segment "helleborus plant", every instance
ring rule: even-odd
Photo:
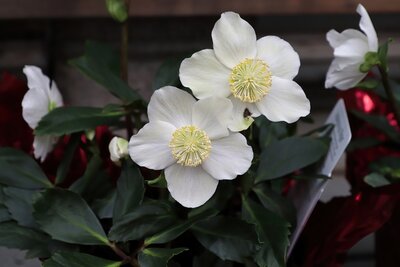
[[[370,18],[365,8],[360,3],[357,8],[357,13],[361,14],[360,27],[363,32],[352,29],[345,30],[341,33],[331,29],[327,34],[327,40],[334,50],[334,59],[329,68],[325,83],[326,88],[335,87],[340,90],[349,90],[343,95],[352,116],[362,121],[365,125],[358,125],[361,130],[354,134],[355,138],[350,145],[351,153],[357,154],[369,149],[389,149],[387,153],[382,155],[374,160],[369,163],[368,173],[364,178],[364,182],[374,187],[379,187],[398,182],[397,174],[399,158],[395,154],[396,149],[390,149],[397,147],[400,141],[400,134],[399,130],[400,120],[399,96],[400,86],[396,81],[389,79],[389,69],[387,55],[391,39],[379,46],[377,34]],[[367,126],[377,129],[380,134],[363,129]],[[354,106],[351,102],[360,103]]]
[[[267,36],[257,40],[254,29],[236,13],[224,12],[211,31],[213,49],[205,49],[183,60],[169,60],[157,72],[155,90],[149,102],[128,85],[127,61],[128,19],[118,9],[128,1],[107,1],[111,13],[122,21],[121,53],[106,45],[91,41],[86,43],[85,54],[68,62],[122,101],[102,107],[62,106],[62,99],[55,85],[36,67],[25,67],[29,90],[22,103],[24,118],[33,129],[36,139],[48,137],[69,141],[59,156],[62,160],[55,163],[48,156],[52,169],[56,169],[57,177],[49,177],[47,166],[15,148],[0,148],[0,245],[27,250],[28,256],[40,258],[44,267],[63,266],[129,266],[154,267],[171,265],[178,266],[286,266],[288,241],[296,226],[296,209],[284,193],[294,180],[322,178],[315,170],[328,151],[329,141],[321,127],[298,137],[295,123],[310,112],[310,103],[303,90],[293,79],[297,75],[300,65],[299,57],[290,44],[276,36]],[[76,155],[85,160],[85,170],[78,179],[70,179],[68,170],[77,168]],[[38,147],[35,142],[35,156],[44,159],[51,146]],[[99,126],[121,137],[116,137],[93,134]]]
[[[340,33],[335,30],[331,30],[327,33],[326,37],[330,45],[334,50],[334,55],[335,57],[330,66],[326,77],[325,86],[327,88],[335,87],[340,90],[344,90],[355,87],[357,84],[365,78],[368,72],[371,67],[370,64],[376,62],[374,55],[378,52],[378,38],[376,32],[369,15],[363,5],[359,4],[357,8],[357,12],[361,17],[359,25],[362,32],[354,29],[347,29]]]
[[[33,130],[38,126],[39,121],[47,114],[55,108],[63,106],[63,100],[56,84],[54,81],[50,82],[49,78],[43,74],[42,70],[35,66],[25,66],[23,71],[27,78],[28,82],[28,87],[29,89],[25,95],[22,102],[23,114],[24,119]],[[58,138],[52,135],[45,135],[43,136],[35,136],[33,145],[35,158],[37,158],[44,162],[47,155],[51,151],[58,140]]]

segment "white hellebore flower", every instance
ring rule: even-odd
[[[40,120],[53,109],[63,105],[62,97],[54,81],[50,82],[49,78],[43,74],[41,69],[35,66],[25,66],[23,70],[24,73],[27,77],[29,89],[22,100],[23,116],[24,119],[32,129],[36,128]],[[35,136],[33,144],[35,158],[39,159],[43,162],[48,154],[53,148],[54,144],[58,141],[58,138],[53,136],[46,135],[44,136]]]
[[[234,108],[234,118],[228,127],[232,130],[237,131],[245,129],[252,123],[244,118],[246,108],[253,118],[262,114],[272,121],[284,121],[290,123],[297,121],[301,117],[308,115],[310,111],[310,103],[302,89],[297,83],[291,80],[298,74],[300,63],[298,55],[289,43],[276,36],[267,36],[257,40],[255,32],[249,23],[242,19],[237,13],[227,12],[222,14],[220,19],[216,22],[212,32],[213,49],[201,50],[182,62],[179,73],[182,84],[192,90],[194,95],[200,99],[212,96],[227,97],[232,101]]]
[[[361,15],[361,18],[359,26],[363,32],[353,29],[348,29],[340,33],[334,30],[330,30],[327,34],[327,39],[330,45],[334,50],[334,59],[331,64],[328,71],[325,83],[325,88],[330,88],[335,87],[342,90],[352,88],[357,85],[360,81],[364,79],[367,73],[363,73],[359,70],[360,66],[364,61],[364,57],[367,52],[378,52],[378,40],[376,32],[369,16],[365,8],[360,3],[357,8],[357,12]]]
[[[148,106],[148,112],[149,122],[135,135],[131,139],[129,143],[129,153],[131,157],[138,165],[157,170],[165,169],[165,176],[169,190],[173,198],[185,207],[195,208],[201,205],[211,198],[217,187],[219,180],[231,180],[244,173],[250,168],[253,157],[252,147],[248,146],[245,138],[242,134],[230,132],[227,126],[232,113],[232,104],[228,99],[215,97],[197,101],[188,93],[171,86],[167,86],[156,91],[153,95]]]
[[[110,156],[111,161],[118,163],[121,161],[119,160],[128,156],[128,142],[126,139],[115,136],[116,137],[113,137],[109,144],[109,148]]]

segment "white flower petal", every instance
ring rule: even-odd
[[[44,75],[41,69],[35,66],[32,66],[26,65],[23,69],[24,74],[27,76],[27,81],[29,89],[33,89],[34,88],[45,91],[47,95],[49,93],[50,85],[50,81],[48,77]]]
[[[55,106],[58,107],[64,106],[63,105],[63,100],[62,95],[61,95],[55,82],[56,81],[52,81],[50,93],[50,100],[55,103]]]
[[[49,100],[48,96],[45,91],[35,87],[28,90],[24,97],[22,101],[23,117],[24,119],[32,129],[35,129],[42,118],[44,116],[49,112]]]
[[[202,168],[208,172],[213,178],[220,180],[231,180],[244,173],[250,168],[253,157],[253,153],[252,148],[248,145],[245,137],[242,134],[234,133],[221,139],[212,141],[212,148],[209,156],[202,164]]]
[[[301,117],[307,116],[310,112],[310,103],[301,87],[296,82],[273,76],[272,79],[272,85],[268,94],[260,101],[256,103],[257,106],[261,113],[271,121],[284,121],[288,123],[292,123],[296,121]]]
[[[272,75],[275,76],[288,79],[293,79],[298,73],[300,65],[300,60],[298,55],[290,44],[284,40],[276,36],[267,36],[262,38],[257,41],[257,58],[265,61],[270,68]]]
[[[260,115],[260,114],[258,110],[255,106],[255,105],[251,103],[247,103],[243,102],[236,98],[232,96],[229,97],[233,105],[232,119],[229,124],[228,127],[231,131],[235,132],[239,132],[245,130],[252,124],[254,120],[251,116],[256,117]],[[244,114],[246,107],[251,113],[254,111],[254,115],[245,117]]]
[[[173,125],[178,128],[187,125],[191,125],[192,113],[192,107],[196,101],[190,94],[184,91],[172,86],[166,86],[155,91],[150,100],[148,107],[148,116],[150,122],[158,121],[162,121],[167,122]]]
[[[369,49],[371,51],[377,52],[378,50],[378,40],[377,36],[376,31],[368,14],[366,10],[363,6],[363,5],[359,4],[357,8],[357,12],[359,13],[361,17],[359,27],[360,25],[361,30],[366,34],[368,39]]]
[[[351,61],[356,61],[363,62],[363,60],[365,55],[368,51],[368,44],[365,40],[353,38],[348,40],[344,42],[334,50],[334,56],[337,58],[342,58],[347,59]]]
[[[233,107],[231,102],[228,98],[213,97],[202,99],[195,103],[193,107],[192,120],[193,125],[194,125],[205,131],[211,140],[223,137],[229,134],[228,128],[228,124],[231,120]]]
[[[150,169],[161,170],[173,164],[176,160],[173,158],[171,150],[169,147],[169,143],[172,137],[172,133],[177,129],[174,126],[166,122],[160,121],[152,121],[147,124],[135,135],[131,137],[129,144],[129,154],[133,161],[139,165]]]
[[[203,205],[206,201],[210,199],[215,192],[219,181],[213,178],[205,171],[200,167],[185,167],[178,164],[174,164],[165,170],[165,176],[167,183],[169,192],[174,199],[182,205],[189,208],[194,208]]]
[[[349,89],[354,87],[362,80],[363,80],[367,73],[360,73],[359,68],[360,62],[355,62],[351,64],[348,64],[344,66],[339,64],[340,60],[334,59],[331,64],[328,70],[325,85],[326,88],[330,88],[335,87],[341,90]]]
[[[335,30],[330,30],[327,34],[326,36],[327,40],[332,48],[335,48],[341,45],[346,41],[350,39],[358,39],[365,40],[366,43],[367,41],[367,37],[361,32],[357,30],[353,29],[347,29],[340,33],[339,33]]]
[[[207,97],[216,96],[227,97],[231,94],[229,84],[229,78],[231,71],[218,60],[215,55],[213,50],[209,49],[205,49],[193,54],[190,58],[183,60],[180,67],[179,74],[180,79],[183,85],[191,89],[194,95],[199,99]]]
[[[216,22],[212,32],[213,47],[217,58],[228,68],[232,68],[242,61],[247,58],[254,58],[256,54],[256,35],[254,30],[251,25],[240,17],[237,13],[231,12],[226,12],[221,14],[221,18]]]
[[[49,152],[50,153],[53,149],[54,145],[58,142],[58,138],[53,136],[47,135],[43,136],[35,136],[33,142],[34,156],[36,159],[40,159],[42,163],[46,158]]]

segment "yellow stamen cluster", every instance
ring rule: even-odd
[[[231,73],[229,81],[230,85],[230,89],[234,97],[239,99],[244,102],[252,103],[260,101],[268,92],[271,86],[272,82],[272,75],[267,64],[263,61],[258,59],[246,59],[234,67]]]
[[[199,165],[209,156],[211,149],[211,142],[208,136],[205,131],[201,130],[195,126],[191,125],[187,126],[184,126],[178,129],[172,134],[172,138],[169,144],[170,149],[171,147],[172,154],[179,164],[186,166],[195,167]]]

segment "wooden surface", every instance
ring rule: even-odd
[[[230,10],[238,12],[244,15],[291,14],[332,14],[355,13],[356,6],[359,2],[363,4],[370,13],[400,13],[400,0],[132,0],[130,13],[134,16],[178,16],[201,15],[211,15]],[[58,18],[81,17],[103,17],[107,15],[104,3],[106,0],[0,0],[0,19],[22,18]]]

